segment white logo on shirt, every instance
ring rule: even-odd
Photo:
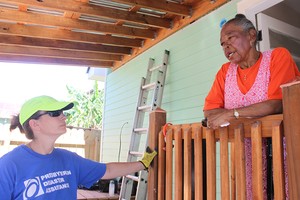
[[[42,188],[41,182],[39,178],[40,177],[35,177],[35,178],[24,181],[25,189],[25,191],[23,193],[23,199],[26,200],[31,198],[40,196],[40,195],[44,194],[44,192]]]
[[[68,178],[66,180],[65,178],[72,175],[71,171],[69,170],[63,170],[65,171],[60,171],[52,172],[36,177],[24,181],[25,189],[23,193],[23,199],[26,200],[38,197],[39,196],[50,193],[55,192],[60,190],[64,190],[70,188],[70,186]]]

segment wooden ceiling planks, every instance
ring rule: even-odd
[[[211,0],[189,0],[180,2],[159,0],[47,0],[0,0],[0,61],[40,63],[49,64],[59,64],[100,67],[107,67],[116,70],[130,60],[144,51],[175,32],[204,15],[225,3],[225,0],[209,1]]]

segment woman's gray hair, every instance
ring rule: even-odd
[[[225,23],[224,25],[231,23],[233,23],[237,26],[238,26],[242,27],[243,31],[247,32],[252,29],[254,29],[256,32],[256,29],[251,21],[244,16],[246,15],[240,14],[236,14],[236,16]]]

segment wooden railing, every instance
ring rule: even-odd
[[[282,119],[282,115],[275,115],[257,119],[247,119],[235,121],[229,126],[215,130],[204,128],[199,124],[185,124],[168,126],[164,137],[163,131],[159,134],[158,149],[159,153],[158,160],[158,185],[163,187],[158,187],[158,200],[185,199],[208,199],[212,200],[217,199],[217,187],[221,188],[220,199],[246,199],[245,147],[244,142],[244,138],[251,138],[252,144],[252,166],[253,196],[256,199],[263,199],[262,166],[262,138],[271,138],[273,146],[273,165],[274,183],[275,199],[285,199],[284,181],[283,172],[283,151],[282,142],[283,138]],[[217,154],[216,148],[219,145],[221,153]],[[220,172],[220,181],[217,180],[217,172]],[[206,185],[206,192],[203,186]],[[206,152],[206,160],[204,154]],[[219,167],[217,165],[219,159]]]
[[[246,199],[246,184],[245,149],[244,138],[250,138],[252,142],[252,191],[253,199],[263,199],[262,150],[262,138],[270,138],[272,141],[272,161],[274,192],[274,199],[286,199],[285,192],[285,186],[283,140],[285,135],[287,151],[288,177],[288,185],[289,199],[300,199],[300,161],[299,157],[300,149],[300,106],[299,102],[300,96],[300,82],[283,86],[283,101],[284,111],[283,115],[272,115],[261,118],[253,119],[241,119],[231,121],[229,126],[214,130],[202,127],[201,123],[171,125],[165,126],[166,122],[166,112],[162,110],[157,110],[150,114],[149,146],[158,150],[158,155],[149,169],[148,186],[148,199],[152,200],[156,199],[161,200],[188,200],[193,199],[197,200],[206,199],[212,200],[217,199]],[[220,154],[217,154],[216,147],[219,147]],[[217,188],[220,188],[220,194],[217,194]],[[217,174],[220,171],[220,178],[219,180]]]

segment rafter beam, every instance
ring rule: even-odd
[[[69,41],[88,43],[94,43],[100,44],[117,46],[134,47],[142,47],[142,39],[133,39],[129,38],[117,37],[105,35],[92,34],[88,33],[74,32],[66,30],[61,30],[50,28],[47,29],[35,26],[28,26],[16,24],[11,24],[0,22],[0,34],[12,35],[16,35],[30,37],[34,37],[52,39],[57,39]]]
[[[34,46],[44,48],[50,48],[66,50],[83,51],[99,52],[104,53],[108,53],[122,55],[130,55],[131,53],[131,48],[102,45],[96,44],[82,43],[66,41],[54,40],[47,39],[35,38],[20,36],[1,35],[0,40],[0,44],[13,45],[25,46],[30,47]]]
[[[192,7],[190,6],[185,5],[166,1],[158,0],[111,0],[114,2],[122,3],[134,6],[138,6],[154,10],[158,10],[162,12],[171,13],[176,15],[187,16],[191,16],[192,12]]]
[[[42,64],[62,65],[80,66],[87,67],[87,66],[91,67],[91,66],[95,67],[108,68],[112,67],[113,63],[112,61],[102,61],[86,60],[58,58],[37,57],[30,56],[16,55],[11,55],[1,54],[0,52],[0,62],[8,62],[23,63]]]
[[[155,32],[151,30],[144,29],[132,28],[121,26],[114,26],[114,25],[95,22],[79,20],[72,19],[61,16],[48,15],[36,13],[22,12],[21,11],[2,8],[0,8],[0,19],[18,23],[18,22],[28,24],[47,26],[60,27],[69,29],[73,29],[104,33],[109,34],[114,34],[122,36],[128,36],[134,38],[146,38],[153,39],[155,36]]]
[[[67,50],[52,49],[44,48],[32,47],[28,48],[28,47],[21,46],[1,45],[0,43],[0,54],[15,55],[33,56],[42,57],[64,58],[77,59],[91,60],[106,61],[120,61],[122,57],[121,55],[116,55],[100,53],[92,52],[75,51]]]

